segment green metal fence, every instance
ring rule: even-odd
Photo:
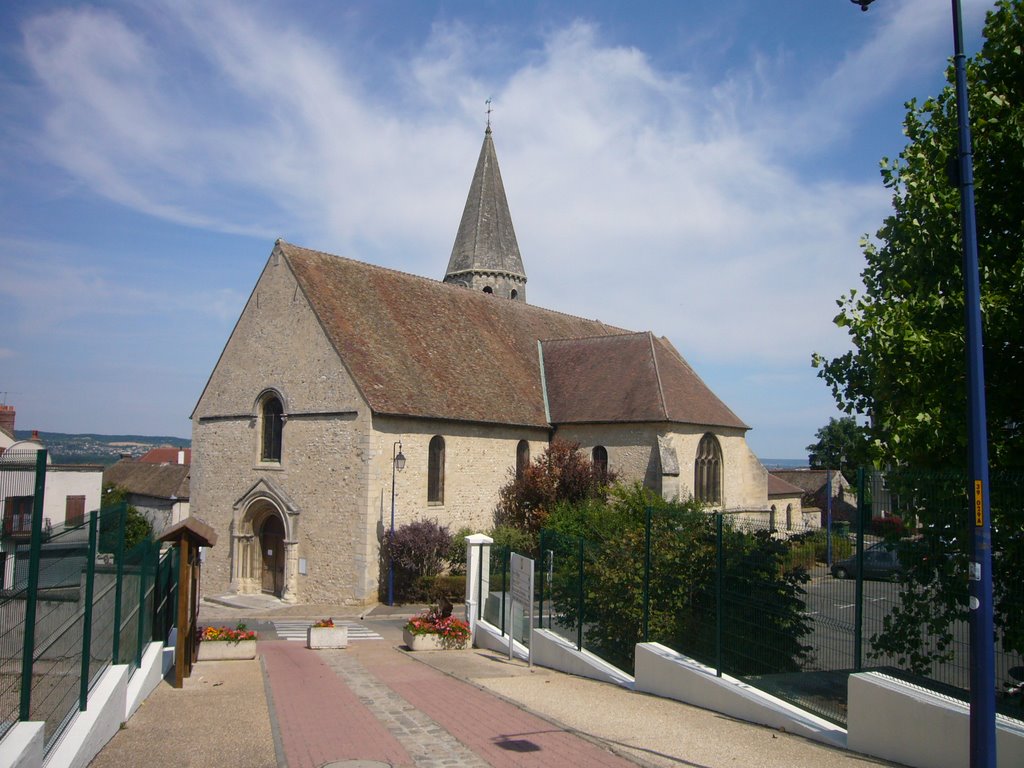
[[[541,535],[538,584],[541,624],[630,673],[636,642],[658,642],[840,724],[846,724],[846,679],[851,672],[876,669],[964,698],[969,687],[969,644],[967,638],[966,524],[969,504],[962,476],[889,471],[886,475],[860,473],[860,514],[851,521],[833,520],[830,536],[826,519],[806,527],[774,527],[768,514],[694,514],[679,510],[648,510],[644,520],[601,542],[544,530]],[[1012,683],[1008,670],[1024,665],[1024,580],[1012,572],[1024,563],[1024,528],[1020,514],[1021,477],[992,477],[997,612],[997,683],[1002,690]],[[999,705],[1005,713],[1021,717],[1021,702],[1004,696]]]
[[[117,663],[139,667],[145,645],[153,639],[165,640],[174,619],[174,603],[177,586],[176,548],[161,552],[159,544],[149,536],[128,550],[124,547],[126,507],[121,505],[88,514],[81,525],[44,528],[41,512],[45,470],[45,452],[39,451],[42,466],[35,468],[40,501],[33,514],[31,539],[8,556],[14,560],[5,564],[15,577],[0,595],[0,738],[18,721],[43,721],[46,748],[50,749],[76,711],[86,709],[89,690],[108,666]],[[0,486],[12,467],[9,461],[0,466]]]

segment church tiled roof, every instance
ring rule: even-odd
[[[605,324],[300,247],[279,241],[277,247],[287,261],[328,337],[374,413],[453,420],[544,427],[560,421],[556,414],[568,414],[565,420],[620,421],[676,421],[746,428],[744,424],[719,400],[666,341],[647,334],[630,334]],[[546,371],[551,418],[546,414],[539,345],[544,343],[544,365],[547,370],[550,348],[554,370]],[[614,376],[619,390],[602,379],[602,362]],[[570,405],[575,380],[580,405]],[[600,407],[602,393],[618,397]]]
[[[545,374],[552,423],[637,422],[673,422],[748,428],[708,387],[670,344],[648,332],[642,332],[577,339],[546,340],[542,342]]]
[[[542,338],[591,336],[621,331],[599,322],[566,315],[455,286],[280,242],[279,246],[329,337],[370,406],[377,413],[520,425],[547,426],[541,382],[537,341]]]

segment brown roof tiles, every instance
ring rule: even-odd
[[[539,426],[571,421],[671,421],[747,428],[714,394],[666,340],[653,338],[649,333],[631,334],[604,324],[281,242],[277,243],[326,333],[372,409],[378,413],[454,420]],[[545,413],[538,344],[542,341],[552,422]]]

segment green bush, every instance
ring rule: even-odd
[[[551,597],[559,621],[574,632],[582,623],[585,646],[619,668],[631,671],[636,642],[655,641],[706,662],[714,661],[716,619],[728,635],[723,654],[723,667],[732,674],[762,674],[796,671],[809,649],[799,641],[809,630],[800,587],[808,578],[803,567],[784,571],[783,564],[789,546],[766,531],[751,533],[723,525],[722,616],[715,615],[714,587],[717,564],[716,516],[708,513],[700,502],[669,503],[638,484],[612,487],[608,504],[593,499],[576,505],[561,505],[551,512],[541,546],[554,552]],[[650,536],[647,638],[643,634],[647,512],[650,510]],[[576,614],[580,596],[579,538],[583,538],[583,617]]]
[[[437,603],[443,598],[455,603],[464,601],[466,590],[466,574],[457,575],[450,574],[448,575],[439,575],[423,578],[420,586],[427,602],[432,603]]]

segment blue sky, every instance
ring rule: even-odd
[[[847,336],[831,324],[839,296],[859,284],[861,235],[875,232],[891,204],[878,175],[879,158],[899,154],[904,101],[937,93],[952,46],[949,3],[944,0],[878,0],[866,14],[846,0],[693,0],[689,2],[193,2],[189,0],[85,3],[8,0],[0,5],[0,295],[5,323],[0,342],[0,399],[16,407],[19,430],[190,435],[189,415],[276,239],[438,279],[443,276],[483,135],[486,99],[492,98],[494,138],[534,304],[668,337],[727,404],[750,426],[749,444],[760,457],[802,457],[817,428],[839,413],[810,364],[812,351],[835,356],[848,348]],[[965,30],[969,54],[977,50],[987,2],[965,0]]]

